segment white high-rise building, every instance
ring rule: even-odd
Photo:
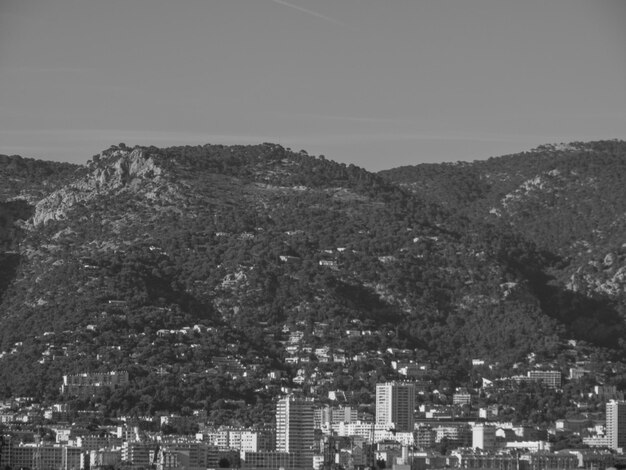
[[[412,383],[396,382],[389,382],[376,385],[376,424],[384,426],[397,432],[412,432],[414,427],[415,393],[415,385]]]
[[[286,452],[294,455],[294,462],[297,468],[308,469],[313,468],[314,424],[314,404],[312,400],[308,399],[289,396],[278,401],[276,412],[276,450],[279,452]]]
[[[621,401],[611,400],[606,405],[606,435],[609,447],[616,450],[626,448],[626,401]]]
[[[472,448],[476,449],[477,448],[483,450],[491,450],[495,449],[496,445],[496,430],[495,426],[476,425],[472,427]]]

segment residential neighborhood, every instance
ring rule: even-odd
[[[566,371],[554,364],[541,364],[530,354],[527,364],[520,364],[515,374],[494,377],[495,365],[478,358],[471,360],[474,382],[451,389],[442,388],[441,364],[412,359],[410,350],[370,351],[351,356],[343,350],[308,344],[303,330],[283,327],[287,369],[264,372],[260,366],[247,364],[245,358],[231,354],[212,358],[213,368],[233,380],[265,374],[263,381],[275,394],[274,420],[246,426],[212,422],[206,410],[187,410],[187,414],[163,413],[147,416],[106,416],[97,409],[76,409],[70,404],[127,386],[131,379],[127,370],[64,375],[59,387],[62,403],[41,404],[26,396],[0,402],[0,429],[3,437],[0,460],[1,469],[64,470],[101,468],[206,470],[211,468],[378,469],[414,470],[443,468],[532,470],[565,469],[602,469],[626,464],[626,403],[622,389],[603,383],[607,377],[595,372],[591,361],[575,361]],[[334,370],[361,363],[377,364],[389,373],[390,380],[375,383],[371,394],[335,388]],[[552,401],[567,394],[570,399],[564,417],[547,422],[520,415],[516,404],[543,402],[547,413]],[[345,333],[347,337],[375,335],[357,323]],[[178,331],[157,332],[159,336],[180,335],[203,328],[195,327]],[[327,325],[315,324],[319,334]]]

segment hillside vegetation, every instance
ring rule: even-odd
[[[62,375],[87,371],[130,370],[132,381],[126,389],[98,399],[111,411],[152,412],[156,410],[207,407],[217,414],[224,412],[220,398],[241,399],[260,414],[273,396],[273,386],[291,382],[300,367],[324,367],[335,375],[328,385],[367,394],[377,380],[392,375],[377,360],[319,364],[312,353],[309,366],[287,364],[289,335],[296,331],[312,349],[325,347],[349,357],[398,349],[411,359],[439,363],[439,378],[453,384],[467,377],[471,358],[481,358],[508,367],[534,353],[538,359],[559,360],[570,354],[566,340],[578,339],[578,355],[623,359],[624,307],[623,287],[604,288],[624,270],[619,233],[624,221],[624,143],[608,142],[539,149],[526,154],[460,165],[429,165],[391,170],[380,175],[274,145],[173,147],[169,148],[114,146],[78,168],[34,161],[33,178],[4,193],[0,205],[0,230],[4,238],[0,280],[0,395],[35,395],[56,400]],[[223,357],[235,358],[250,374],[232,379],[220,369]],[[265,379],[269,371],[282,370],[283,382],[269,386]],[[0,158],[0,176],[11,163]]]

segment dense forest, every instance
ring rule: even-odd
[[[537,361],[565,361],[573,356],[618,361],[624,359],[624,288],[601,289],[623,267],[624,255],[619,233],[625,218],[626,143],[610,142],[548,146],[527,153],[471,163],[415,166],[377,174],[271,144],[251,146],[206,145],[167,148],[114,146],[81,166],[50,163],[12,157],[0,158],[0,174],[5,181],[20,180],[20,185],[5,186],[0,203],[0,396],[37,394],[43,399],[58,400],[62,375],[91,371],[128,370],[132,380],[125,388],[90,400],[110,412],[209,409],[217,421],[235,418],[244,422],[263,420],[276,390],[301,374],[330,373],[333,378],[326,386],[352,391],[354,399],[367,402],[376,381],[394,378],[388,351],[403,351],[404,359],[438,364],[432,382],[448,388],[470,379],[470,359],[481,358],[505,370],[533,354]],[[297,331],[299,354],[309,354],[311,363],[289,364],[287,345]],[[341,362],[320,361],[313,351],[324,347],[349,359]],[[224,356],[237,361],[247,375],[224,373]],[[268,383],[267,375],[278,370],[281,381]],[[377,360],[351,360],[363,354],[377,355]],[[577,340],[574,353],[567,340]]]

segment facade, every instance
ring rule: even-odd
[[[499,454],[470,451],[457,450],[452,452],[452,455],[457,458],[458,464],[458,468],[463,469],[467,469],[486,470],[490,469],[499,470],[519,470],[524,467],[520,465],[520,461],[519,457],[513,454]]]
[[[253,452],[268,451],[273,448],[273,432],[269,430],[257,430],[255,431],[245,431],[241,433],[241,441],[240,450],[246,452]]]
[[[272,450],[275,446],[274,433],[273,429],[255,429],[255,430],[240,428],[221,427],[221,428],[206,430],[201,433],[203,440],[208,444],[216,447],[222,450],[238,450],[250,452],[265,451]]]
[[[332,431],[338,435],[343,437],[348,436],[357,436],[361,437],[369,442],[375,441],[375,433],[376,429],[373,422],[365,421],[358,421],[350,423],[339,423],[339,425],[332,427]]]
[[[67,454],[62,446],[54,444],[26,444],[14,442],[12,439],[8,439],[2,449],[2,453],[0,456],[0,464],[1,468],[9,467],[12,468],[27,468],[35,470],[56,469],[71,470],[75,461],[67,461]],[[68,463],[68,467],[63,465]]]
[[[289,396],[278,401],[276,411],[276,451],[293,454],[295,467],[300,468],[312,468],[313,462],[314,430],[314,404],[313,400]]]
[[[415,444],[420,448],[429,448],[434,446],[436,442],[436,433],[431,426],[425,425],[420,425],[415,431]]]
[[[621,401],[611,400],[606,405],[606,436],[610,448],[616,450],[626,448],[626,401]]]
[[[505,447],[508,449],[517,449],[531,452],[532,453],[545,452],[549,452],[552,448],[552,444],[546,441],[507,441]]]
[[[35,450],[34,446],[24,446],[17,443],[14,443],[12,439],[9,439],[2,449],[2,453],[0,456],[0,464],[3,468],[7,467],[16,468],[32,468],[34,460]]]
[[[156,470],[176,469],[195,470],[205,470],[208,466],[208,453],[209,447],[205,444],[195,443],[184,443],[166,444],[160,447],[156,456]]]
[[[316,428],[320,428],[324,425],[328,426],[338,424],[342,422],[349,423],[358,421],[358,413],[356,408],[348,406],[325,406],[325,407],[315,409],[315,422]]]
[[[120,444],[121,440],[99,435],[86,435],[84,436],[79,436],[76,440],[77,446],[87,451],[96,450],[103,448],[110,447]]]
[[[534,370],[528,372],[528,379],[532,381],[537,381],[542,383],[548,387],[556,389],[561,387],[562,379],[562,375],[560,371],[548,370]]]
[[[581,367],[574,367],[569,369],[569,378],[572,380],[576,380],[580,379],[591,372],[589,370]]]
[[[458,405],[470,405],[471,403],[471,395],[468,393],[462,392],[458,392],[460,393],[454,393],[453,396],[453,404]]]
[[[472,443],[472,431],[469,424],[461,423],[451,423],[447,425],[441,425],[434,427],[436,444],[440,442],[444,439],[447,439],[451,444],[462,447],[469,447]]]
[[[551,453],[547,452],[545,453],[533,453],[522,455],[520,458],[520,468],[525,468],[528,470],[542,470],[551,469],[566,470],[579,468],[578,465],[578,456],[565,452]]]
[[[386,427],[397,432],[412,432],[414,427],[415,393],[415,387],[413,383],[393,382],[389,382],[376,385],[376,424]]]
[[[620,398],[615,385],[608,385],[598,385],[594,386],[594,394],[598,396],[598,398],[605,400],[616,399]],[[623,394],[621,394],[621,399],[623,399]]]
[[[592,468],[601,469],[607,469],[611,467],[614,467],[616,459],[614,454],[609,451],[585,450],[570,450],[570,453],[578,458],[578,467],[588,469]]]
[[[122,453],[121,455],[122,461],[133,466],[140,467],[144,467],[148,468],[153,462],[155,459],[155,453],[158,452],[158,446],[156,443],[132,442],[125,442],[122,446]]]
[[[61,394],[68,396],[75,396],[81,398],[86,398],[92,396],[104,388],[115,389],[129,383],[129,377],[128,372],[124,371],[117,372],[98,373],[86,373],[71,375],[64,375],[61,387]]]
[[[265,469],[290,468],[297,467],[293,454],[284,452],[271,452],[267,451],[253,452],[244,451],[241,455],[241,468],[250,469],[260,468]],[[311,468],[313,464],[313,460],[311,458]]]
[[[477,425],[472,428],[472,448],[475,449],[487,450],[491,450],[496,448],[496,428],[492,426]]]
[[[111,467],[118,468],[121,461],[121,450],[105,449],[98,450],[93,450],[89,451],[89,468],[102,467]]]
[[[78,470],[85,467],[81,465],[81,459],[83,454],[82,449],[77,447],[63,446],[62,449],[62,470]]]

